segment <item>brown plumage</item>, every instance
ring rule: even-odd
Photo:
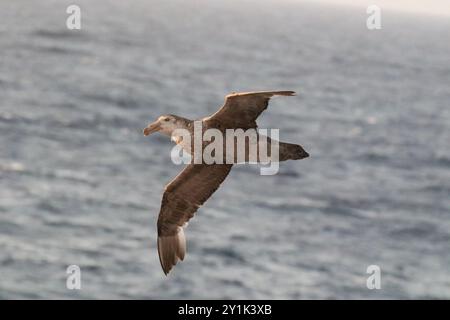
[[[199,207],[214,193],[230,172],[232,165],[222,164],[202,165],[204,164],[189,164],[178,176],[167,185],[163,197],[157,224],[158,232],[158,248],[161,265],[166,275],[174,265],[180,260],[184,259],[186,247],[183,226],[192,218]]]
[[[158,250],[160,262],[163,270],[166,275],[178,261],[184,259],[186,251],[186,243],[183,228],[194,215],[197,210],[219,187],[231,170],[233,164],[206,164],[189,164],[166,186],[163,196],[157,224],[158,236]],[[258,92],[234,93],[226,96],[224,105],[215,113],[211,116],[201,119],[204,128],[216,128],[223,132],[227,129],[244,129],[257,128],[256,120],[261,113],[267,108],[270,98],[275,95],[294,96],[294,91],[264,91]],[[172,137],[177,144],[182,144],[181,140],[171,136],[175,129],[182,128],[192,131],[192,125],[193,121],[173,115],[162,116],[143,130],[144,134],[148,135],[157,131]],[[279,142],[279,161],[303,159],[310,155],[299,145]]]
[[[206,119],[209,121],[216,121],[222,123],[227,128],[240,128],[244,129],[255,128],[257,127],[256,120],[261,113],[267,108],[269,100],[273,95],[294,96],[296,92],[290,91],[263,91],[259,92],[255,92],[233,93],[226,96],[224,105],[215,113],[210,117]]]

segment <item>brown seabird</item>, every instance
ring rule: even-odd
[[[184,259],[186,251],[186,242],[183,228],[202,204],[218,189],[229,173],[234,164],[203,163],[199,164],[189,163],[165,188],[157,224],[158,238],[157,244],[160,262],[163,270],[166,275],[178,261]],[[267,108],[270,98],[275,95],[292,96],[296,93],[292,91],[262,91],[258,92],[232,93],[226,96],[224,105],[213,115],[201,119],[203,128],[214,128],[223,132],[227,129],[257,129],[256,118]],[[163,115],[144,129],[144,135],[148,135],[154,132],[159,132],[172,138],[175,142],[183,147],[183,139],[172,136],[175,129],[185,129],[192,133],[194,121],[174,115]],[[310,155],[299,145],[279,142],[279,161],[304,159]]]

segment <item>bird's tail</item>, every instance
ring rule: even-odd
[[[309,157],[309,154],[304,150],[302,146],[295,144],[280,142],[279,145],[279,161],[294,160],[298,160],[303,159]]]

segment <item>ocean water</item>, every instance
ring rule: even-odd
[[[0,299],[56,299],[198,299],[202,298],[259,299],[373,299],[450,298],[450,18],[444,17],[383,12],[381,31],[367,31],[365,10],[283,1],[143,1],[75,1],[82,9],[82,30],[66,30],[66,7],[74,1],[1,1],[0,7]],[[283,162],[277,176],[260,176],[257,166],[236,166],[222,186],[198,213],[187,229],[188,255],[166,278],[160,268],[156,246],[156,222],[164,185],[183,168],[170,163],[171,142],[160,136],[143,137],[142,128],[162,114],[169,113],[195,118],[214,113],[229,91],[270,90],[297,90],[297,97],[274,99],[259,121],[260,128],[279,128],[282,141],[300,143],[312,156],[306,160]],[[81,267],[82,290],[66,289],[66,268],[73,263]],[[369,290],[366,286],[368,265],[378,265],[381,270],[381,290]]]

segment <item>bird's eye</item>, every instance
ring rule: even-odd
[[[166,121],[166,122],[170,120],[169,118],[165,118],[164,121]]]

